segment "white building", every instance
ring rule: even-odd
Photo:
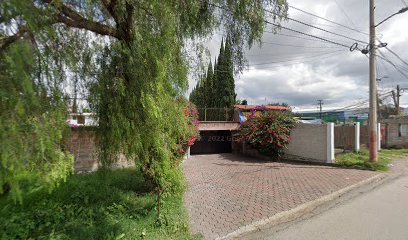
[[[97,126],[98,124],[98,122],[94,113],[70,113],[67,122],[70,126]]]

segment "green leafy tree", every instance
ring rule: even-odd
[[[29,179],[33,179],[42,186],[51,189],[73,172],[73,156],[66,151],[63,138],[69,127],[65,124],[66,114],[66,105],[59,90],[51,85],[48,92],[46,86],[37,80],[33,80],[36,71],[33,50],[27,42],[20,42],[9,47],[5,52],[0,53],[0,79],[1,83],[0,94],[0,128],[0,194],[4,190],[10,191],[14,200],[22,201],[20,182]]]
[[[105,167],[118,160],[118,154],[123,154],[129,159],[133,159],[140,167],[147,181],[158,194],[182,189],[182,174],[179,166],[172,157],[180,139],[193,131],[188,119],[183,113],[181,104],[175,104],[186,89],[189,66],[185,47],[189,41],[196,40],[197,45],[217,29],[222,29],[234,37],[234,59],[238,70],[243,64],[243,48],[260,41],[265,25],[264,18],[269,16],[275,19],[273,14],[269,14],[265,9],[284,14],[287,9],[286,2],[281,0],[255,1],[195,0],[182,1],[164,0],[80,0],[76,1],[62,0],[2,0],[0,4],[0,24],[6,27],[1,29],[0,51],[8,55],[5,51],[17,42],[26,42],[38,55],[35,66],[40,62],[60,67],[54,69],[53,74],[62,78],[53,78],[47,84],[47,94],[64,88],[64,80],[69,81],[68,73],[80,73],[84,88],[89,90],[89,102],[99,121],[98,135],[99,159]],[[38,79],[43,80],[49,72],[43,68],[38,71]],[[66,108],[53,103],[60,110]],[[32,140],[38,140],[37,136],[32,136]]]

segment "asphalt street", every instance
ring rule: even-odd
[[[278,232],[268,232],[268,230],[264,230],[251,237],[251,239],[296,240],[362,240],[408,240],[408,177],[404,176],[383,185],[377,188],[372,191],[350,200],[311,218],[294,224],[287,228]]]

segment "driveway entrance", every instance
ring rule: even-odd
[[[231,131],[225,130],[217,130],[215,131],[200,131],[200,140],[196,141],[192,147],[191,145],[190,152],[193,155],[200,154],[204,154],[227,153],[232,153],[232,142]]]
[[[213,239],[224,236],[246,225],[272,216],[280,212],[287,211],[307,202],[311,201],[371,177],[378,174],[377,172],[323,166],[273,162],[262,162],[255,159],[228,154],[214,154],[210,155],[194,155],[184,163],[184,170],[188,184],[188,189],[185,195],[185,203],[189,213],[193,233],[202,233],[205,239]]]

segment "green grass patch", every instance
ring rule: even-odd
[[[367,149],[363,149],[358,153],[347,153],[336,155],[336,163],[340,165],[347,166],[354,166],[360,167],[366,169],[378,171],[387,171],[392,158],[395,158],[408,156],[408,149],[384,149],[380,151],[378,157],[378,161],[374,163],[369,162],[369,153]]]
[[[7,196],[0,196],[0,239],[110,239],[192,239],[189,231],[187,214],[182,202],[182,194],[169,195],[162,200],[162,216],[158,222],[155,206],[156,196],[152,193],[148,192],[140,172],[134,169],[122,169],[111,171],[100,171],[92,174],[71,176],[67,180],[51,193],[43,189],[34,188],[28,193],[23,196],[23,204],[16,204]]]

